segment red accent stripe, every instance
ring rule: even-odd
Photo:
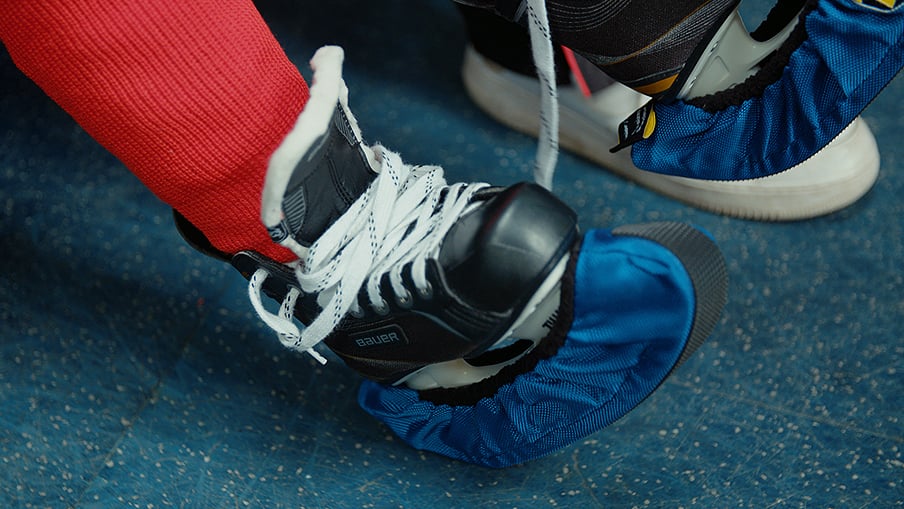
[[[572,50],[564,46],[561,47],[573,77],[585,97],[591,97],[592,93],[579,67],[575,56]]]

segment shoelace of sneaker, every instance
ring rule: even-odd
[[[358,300],[359,288],[366,287],[367,303],[378,313],[388,313],[389,306],[380,286],[381,279],[387,274],[395,298],[401,303],[410,302],[412,296],[402,279],[402,269],[411,262],[411,277],[416,291],[426,296],[433,292],[425,273],[427,260],[438,255],[440,244],[448,231],[472,205],[472,196],[488,184],[464,184],[446,185],[442,168],[435,166],[414,166],[403,163],[399,155],[380,146],[375,146],[381,165],[377,178],[340,218],[309,248],[305,257],[294,265],[301,291],[292,288],[282,302],[278,314],[269,312],[262,303],[262,286],[269,273],[264,269],[259,269],[250,277],[249,296],[255,310],[264,322],[276,331],[281,343],[289,348],[307,353],[323,364],[327,360],[313,348],[334,330],[348,313],[359,315],[363,305]],[[293,320],[295,304],[302,292],[316,294],[322,310],[307,327],[300,329]]]

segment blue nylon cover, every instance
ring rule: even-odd
[[[359,405],[386,425],[411,446],[464,461],[492,467],[505,467],[543,456],[603,428],[631,410],[658,386],[675,364],[688,338],[695,308],[693,284],[676,256],[658,244],[641,238],[613,236],[609,231],[596,230],[587,232],[577,261],[574,294],[574,318],[565,342],[556,355],[539,363],[533,371],[518,376],[513,382],[472,406],[438,405],[420,400],[416,391],[365,381],[359,391]]]
[[[892,9],[885,10],[857,3],[852,0],[820,0],[817,6],[806,18],[807,39],[793,54],[780,80],[767,87],[762,97],[750,98],[737,107],[730,107],[713,114],[680,101],[655,106],[657,126],[652,136],[632,146],[632,158],[638,167],[661,173],[711,180],[731,180],[757,178],[781,172],[805,160],[827,144],[847,126],[900,70],[904,61],[904,10],[900,3]]]

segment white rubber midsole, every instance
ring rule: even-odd
[[[637,169],[626,149],[612,154],[608,149],[617,142],[617,124],[644,103],[646,97],[620,84],[614,84],[588,99],[575,87],[560,87],[560,142],[563,147],[596,163],[619,175],[667,196],[700,208],[731,216],[761,220],[800,220],[833,212],[852,204],[870,189],[878,177],[880,160],[877,144],[867,124],[858,117],[836,138],[808,160],[781,173],[754,180],[732,181],[711,181],[664,175]],[[535,136],[538,129],[538,107],[539,85],[536,79],[514,73],[488,60],[469,47],[466,51],[462,74],[468,94],[480,108],[497,120],[519,131]]]

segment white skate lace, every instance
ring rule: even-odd
[[[375,151],[381,159],[382,166],[374,182],[330,228],[310,247],[305,258],[295,265],[297,279],[303,292],[317,294],[322,311],[307,327],[300,329],[293,320],[295,304],[301,292],[292,288],[283,300],[278,314],[271,313],[263,306],[261,294],[262,286],[269,273],[264,269],[258,269],[249,280],[249,294],[253,307],[264,322],[276,332],[282,344],[294,350],[306,352],[323,364],[327,360],[313,348],[334,330],[347,313],[360,314],[362,305],[358,300],[359,288],[366,288],[366,304],[379,313],[389,312],[387,300],[380,286],[383,276],[387,274],[395,299],[404,305],[413,298],[402,279],[402,267],[411,262],[411,278],[416,290],[425,296],[433,292],[426,275],[426,261],[438,255],[441,242],[449,230],[467,210],[473,194],[488,184],[458,184],[447,186],[440,166],[413,166],[402,163],[400,156],[377,145]]]
[[[532,56],[541,87],[540,108],[540,124],[537,154],[534,172],[534,179],[539,185],[551,190],[558,153],[559,111],[553,46],[547,12],[544,0],[527,0],[528,25],[531,44]]]
[[[386,274],[396,299],[403,305],[413,299],[402,279],[401,271],[406,264],[411,263],[411,278],[417,291],[427,296],[432,290],[426,276],[426,262],[437,255],[442,241],[449,230],[468,209],[472,196],[488,184],[464,184],[446,185],[442,168],[435,166],[413,166],[403,163],[400,156],[378,145],[375,150],[381,159],[381,168],[374,182],[330,228],[314,243],[294,266],[301,291],[292,287],[283,300],[278,313],[272,313],[263,306],[261,293],[263,284],[269,275],[266,269],[258,269],[249,280],[249,296],[255,310],[265,324],[276,332],[281,343],[291,349],[307,353],[324,365],[327,360],[314,348],[334,330],[348,313],[359,314],[363,305],[358,300],[359,289],[366,287],[367,304],[378,313],[389,313],[389,306],[379,284]],[[544,0],[526,0],[524,7],[528,13],[532,53],[542,90],[540,109],[540,131],[534,174],[535,182],[550,190],[558,154],[558,107],[553,48]],[[294,309],[301,292],[316,294],[322,312],[306,327],[300,329],[294,319]]]

